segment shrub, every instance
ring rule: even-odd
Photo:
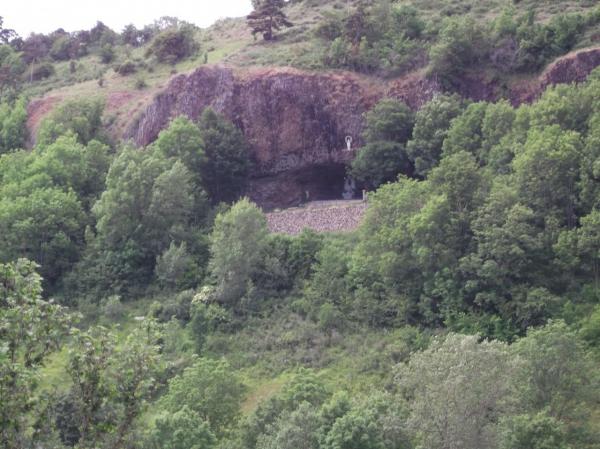
[[[43,79],[47,79],[55,74],[55,69],[52,63],[46,62],[48,63],[43,63],[34,68],[31,74],[31,79],[34,81],[38,81]]]
[[[115,57],[115,52],[113,46],[110,44],[105,44],[101,47],[100,52],[101,63],[107,64],[113,61]]]
[[[137,67],[135,63],[132,61],[128,60],[114,67],[115,72],[122,76],[126,76],[134,73],[137,71]]]
[[[159,62],[173,64],[191,55],[198,47],[193,39],[192,30],[188,28],[178,29],[168,29],[162,32],[154,38],[146,55],[152,55],[156,57]]]
[[[136,78],[135,83],[135,87],[136,89],[141,90],[147,87],[147,84],[145,78],[141,77]]]

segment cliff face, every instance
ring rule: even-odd
[[[288,69],[256,70],[237,75],[232,69],[219,67],[202,67],[188,76],[182,75],[173,79],[165,91],[159,94],[139,119],[126,133],[126,138],[132,138],[139,146],[151,143],[174,116],[185,115],[196,120],[207,106],[226,116],[243,131],[250,145],[254,168],[249,196],[260,204],[268,208],[294,204],[306,197],[323,198],[343,189],[343,165],[351,155],[345,149],[345,136],[352,136],[355,145],[361,145],[360,135],[363,127],[363,115],[384,93],[382,89],[357,76],[349,74],[314,74]],[[316,176],[312,169],[327,167]]]
[[[340,197],[344,188],[345,163],[353,157],[353,152],[344,151],[346,135],[352,136],[354,148],[360,147],[364,121],[363,115],[382,97],[389,96],[401,99],[414,109],[418,109],[442,88],[437,83],[427,78],[423,72],[415,72],[401,79],[386,82],[344,72],[326,73],[305,72],[287,68],[237,70],[221,67],[203,67],[190,74],[176,76],[125,133],[125,137],[133,140],[139,145],[146,145],[152,142],[171,119],[179,115],[185,115],[195,120],[208,105],[235,123],[244,133],[249,143],[254,167],[248,192],[249,197],[267,209],[295,205],[306,199],[331,199]],[[465,81],[461,94],[476,100],[495,101],[502,91],[516,104],[533,101],[547,87],[554,84],[584,80],[591,71],[600,64],[600,48],[572,53],[556,61],[536,80],[502,89],[493,82],[475,78]]]

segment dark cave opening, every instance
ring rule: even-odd
[[[326,165],[319,165],[298,171],[294,176],[304,195],[303,201],[339,200],[360,198],[361,192],[360,186],[355,185],[351,180],[347,174],[347,167],[343,164],[328,164]]]

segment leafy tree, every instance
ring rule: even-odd
[[[411,138],[414,121],[414,114],[406,104],[396,99],[383,99],[370,111],[366,115],[366,127],[363,136],[367,142],[384,141],[388,141],[400,143],[405,143]]]
[[[85,217],[81,204],[73,192],[66,192],[57,188],[39,188],[16,198],[0,198],[0,260],[9,261],[21,257],[30,258],[41,265],[41,272],[46,282],[53,285],[68,268],[77,260],[83,241]]]
[[[298,444],[301,432],[306,431],[311,432],[304,441],[310,446],[315,444],[315,426],[320,418],[314,413],[328,397],[326,389],[313,370],[300,368],[289,382],[285,384],[281,392],[260,404],[256,410],[241,423],[241,442],[246,449],[253,449],[261,447],[265,444],[273,445],[280,444],[290,445]],[[288,424],[289,419],[294,421]],[[313,410],[307,415],[309,409]],[[291,414],[295,415],[288,419]]]
[[[198,127],[185,116],[179,116],[172,121],[167,128],[160,132],[155,144],[159,150],[165,157],[180,160],[197,179],[196,185],[200,185],[201,181],[200,174],[206,158],[204,151],[204,144],[201,133]]]
[[[189,27],[184,27],[180,29],[171,28],[166,29],[154,37],[147,51],[147,56],[152,55],[156,57],[159,62],[173,64],[193,54],[197,47],[193,34],[193,30]]]
[[[244,198],[233,205],[229,211],[216,217],[213,231],[211,237],[211,257],[209,268],[217,286],[217,295],[222,302],[230,306],[236,306],[241,298],[246,292],[256,268],[263,256],[267,241],[267,229],[265,217],[259,209],[247,199]]]
[[[4,99],[9,94],[17,90],[21,82],[21,77],[25,70],[25,67],[18,53],[8,45],[0,45],[0,99]]]
[[[411,170],[411,164],[407,156],[404,144],[393,142],[379,141],[377,142],[369,143],[362,147],[352,162],[350,173],[356,180],[372,189],[376,188],[385,183],[395,180],[399,173],[410,174]]]
[[[418,249],[418,243],[414,242],[407,236],[411,235],[410,224],[419,213],[430,196],[429,187],[426,183],[400,178],[399,182],[385,185],[369,197],[369,206],[360,232],[361,238],[352,256],[350,272],[350,280],[357,290],[354,301],[359,315],[369,323],[377,326],[394,324],[397,320],[413,320],[418,316],[418,302],[425,274],[415,258],[413,251]]]
[[[540,131],[534,130],[530,133],[522,152],[518,153],[513,162],[517,185],[522,198],[536,213],[554,218],[560,223],[571,227],[575,224],[576,216],[577,187],[579,176],[580,157],[582,144],[580,135],[575,132],[564,132],[555,124]],[[544,177],[538,174],[544,172]]]
[[[499,314],[502,318],[518,323],[523,330],[530,325],[542,324],[557,306],[554,297],[548,292],[537,310],[527,308],[529,285],[535,285],[549,274],[543,269],[547,266],[543,261],[549,257],[543,231],[538,224],[533,210],[519,202],[518,193],[500,178],[493,187],[485,205],[479,209],[472,223],[474,250],[461,260],[461,270],[467,280],[463,293],[469,302],[488,312]]]
[[[404,145],[412,135],[413,117],[412,111],[402,102],[391,99],[386,99],[381,101],[370,111],[366,115],[366,127],[363,136],[368,144],[361,149],[352,163],[351,173],[356,179],[372,187],[377,187],[383,183],[394,180],[399,173],[410,174],[412,168],[405,151]]]
[[[24,259],[20,259],[14,263],[0,264],[0,440],[2,447],[11,448],[24,447],[29,414],[42,400],[34,391],[39,379],[39,371],[50,354],[59,348],[60,340],[67,332],[70,322],[69,318],[64,309],[58,305],[42,299],[41,277],[36,273],[37,264]]]
[[[71,38],[68,34],[64,34],[57,37],[52,44],[49,54],[55,60],[59,61],[63,61],[67,60],[71,58],[71,46],[72,48]]]
[[[336,310],[341,309],[349,302],[350,291],[350,287],[347,276],[349,269],[349,262],[347,252],[347,246],[343,242],[327,241],[316,255],[316,260],[312,268],[312,275],[309,280],[305,285],[304,296],[308,302],[307,307],[307,312],[313,319],[318,320],[323,309],[327,304],[332,316],[337,315]]]
[[[284,0],[253,0],[254,11],[247,16],[247,21],[248,25],[252,30],[252,35],[262,34],[264,40],[269,41],[274,40],[274,32],[279,30],[283,27],[289,27],[293,26],[283,11],[284,4]]]
[[[591,213],[581,218],[580,227],[576,229],[562,231],[554,248],[559,258],[559,263],[571,270],[572,273],[578,275],[577,278],[582,278],[592,280],[595,292],[599,292],[600,286],[600,211],[594,209]]]
[[[102,116],[104,108],[104,102],[99,99],[83,99],[68,101],[62,104],[44,119],[37,133],[37,143],[42,146],[48,145],[54,142],[59,137],[69,132],[74,133],[81,144],[86,145],[93,139],[103,141],[102,128]]]
[[[561,321],[555,321],[542,328],[529,330],[526,337],[519,340],[514,346],[514,350],[525,362],[520,383],[525,404],[533,411],[547,410],[548,415],[564,422],[570,426],[577,426],[589,412],[587,405],[598,399],[596,384],[598,375],[578,336]]]
[[[543,411],[533,415],[518,415],[507,418],[503,423],[503,429],[500,435],[500,449],[568,449],[566,434],[564,427],[558,420],[549,416]]]
[[[204,143],[203,147],[206,156],[201,163],[200,173],[203,187],[208,193],[214,204],[221,201],[230,202],[237,200],[246,187],[250,168],[249,152],[248,145],[242,133],[235,125],[216,113],[208,107],[202,114],[199,121],[200,135]]]
[[[18,37],[16,32],[12,29],[6,28],[3,26],[4,20],[2,16],[0,16],[0,43],[2,44],[6,44],[11,43],[9,42],[17,37]]]
[[[26,99],[22,97],[13,103],[0,103],[0,154],[25,147],[25,143],[27,136],[27,129],[26,124],[27,118]],[[0,91],[0,97],[2,96]]]
[[[430,68],[431,73],[437,76],[443,81],[450,84],[456,83],[464,70],[479,62],[486,56],[488,49],[487,39],[483,27],[470,17],[452,17],[444,20],[437,42],[430,50],[431,63]]]
[[[77,443],[82,447],[95,447],[102,436],[103,428],[107,423],[103,422],[111,387],[107,372],[114,349],[115,339],[105,328],[97,327],[85,332],[74,330],[72,334],[73,339],[70,345],[67,372],[73,383],[71,390],[75,412],[72,417],[77,429]]]
[[[190,287],[199,269],[193,258],[188,252],[186,242],[181,242],[178,246],[172,241],[169,247],[162,255],[158,256],[155,269],[156,276],[161,284],[165,287],[173,289],[177,288],[182,289],[186,287]]]
[[[209,425],[211,431],[220,437],[238,419],[244,390],[243,386],[236,376],[231,371],[229,364],[223,360],[215,360],[200,358],[191,366],[185,369],[182,374],[170,380],[168,393],[162,399],[165,409],[171,412],[179,411],[183,406],[187,407]]]
[[[441,157],[442,147],[452,120],[461,113],[461,104],[458,96],[436,96],[416,113],[412,139],[407,144],[407,151],[411,160],[414,164],[416,173],[424,177],[437,163]]]
[[[156,327],[152,321],[146,321],[135,329],[121,345],[116,346],[114,336],[101,327],[93,328],[87,332],[75,331],[72,345],[69,354],[68,372],[73,382],[72,392],[75,400],[79,433],[78,447],[96,447],[100,444],[109,442],[116,447],[122,447],[130,431],[134,421],[142,410],[142,406],[154,386],[159,367],[160,357],[158,344],[159,336]]]
[[[302,402],[296,410],[288,414],[282,414],[279,418],[267,432],[259,437],[257,446],[266,449],[319,449],[319,433],[321,421],[318,413],[312,405],[306,402]]]
[[[90,141],[86,146],[79,143],[74,135],[60,136],[54,143],[44,147],[38,147],[37,153],[28,170],[30,176],[39,176],[44,175],[51,178],[52,185],[61,187],[67,190],[73,190],[77,195],[87,210],[91,209],[92,205],[105,188],[105,179],[110,164],[109,147],[95,140]]]
[[[409,398],[410,414],[407,425],[415,431],[419,442],[429,448],[470,449],[495,448],[497,440],[497,421],[511,410],[510,402],[515,392],[513,378],[516,372],[516,367],[505,344],[493,341],[478,342],[477,336],[464,336],[449,334],[446,338],[436,338],[428,349],[412,356],[408,364],[397,366],[396,381],[405,395]]]
[[[181,162],[165,159],[157,152],[143,152],[125,147],[113,162],[107,176],[106,189],[93,208],[93,212],[97,219],[97,248],[106,258],[107,267],[112,273],[107,281],[128,280],[137,283],[148,279],[154,270],[157,257],[163,254],[172,242],[193,241],[191,225],[194,221],[195,202],[191,175]],[[90,257],[98,257],[92,253]]]
[[[216,443],[216,439],[208,424],[200,418],[200,415],[192,410],[187,406],[183,406],[180,410],[174,413],[163,412],[156,418],[150,439],[155,446],[162,449],[210,449],[214,447]]]
[[[482,102],[470,104],[463,113],[452,121],[451,126],[443,143],[443,154],[447,155],[456,153],[460,151],[467,151],[477,158],[480,162],[484,161],[481,153],[482,141],[482,127],[488,103]]]
[[[143,410],[144,405],[154,391],[157,376],[161,371],[161,350],[159,343],[163,338],[155,322],[151,320],[144,321],[128,335],[123,345],[116,349],[112,363],[111,378],[120,412],[116,428],[114,443],[115,447],[122,447],[126,441],[131,444],[127,439],[135,421]]]

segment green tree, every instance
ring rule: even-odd
[[[451,126],[443,143],[443,155],[448,155],[456,153],[460,151],[467,151],[477,158],[480,163],[485,163],[482,153],[482,128],[488,103],[482,102],[470,104],[461,115],[457,117],[452,121]]]
[[[568,449],[566,434],[564,427],[558,420],[549,416],[543,411],[533,415],[520,415],[512,416],[504,420],[500,437],[500,442],[499,447],[502,449]]]
[[[39,188],[16,198],[5,197],[0,200],[0,260],[9,261],[21,257],[27,257],[41,265],[41,272],[46,282],[52,285],[67,271],[78,258],[82,246],[85,217],[82,207],[74,192],[66,192],[57,188]]]
[[[186,242],[182,242],[178,245],[171,241],[169,248],[162,253],[157,259],[155,269],[155,273],[158,280],[163,287],[174,289],[184,289],[192,286],[194,280],[197,276],[199,269],[193,258],[188,252]]]
[[[372,110],[365,114],[366,124],[363,136],[367,143],[358,153],[351,166],[351,173],[356,179],[372,188],[376,188],[383,183],[393,181],[399,173],[411,174],[412,168],[405,149],[405,144],[411,136],[414,122],[414,114],[403,102],[393,99],[383,99]]]
[[[191,55],[197,50],[198,46],[194,39],[194,31],[192,27],[188,26],[184,26],[179,29],[175,28],[166,29],[155,36],[147,50],[147,56],[154,55],[159,62],[173,64]]]
[[[400,173],[408,175],[412,170],[411,164],[406,154],[405,146],[401,143],[381,141],[366,144],[360,149],[357,155],[352,161],[350,173],[357,181],[366,185],[371,189],[375,189],[384,183],[394,181]]]
[[[438,162],[441,156],[443,143],[451,125],[451,121],[461,113],[461,103],[459,97],[455,96],[446,96],[440,95],[435,97],[421,108],[416,114],[412,138],[407,144],[407,151],[411,160],[414,164],[416,173],[424,177]]]
[[[598,372],[595,368],[577,334],[561,321],[554,321],[542,328],[533,328],[528,331],[527,336],[515,343],[514,350],[525,362],[519,383],[522,388],[522,396],[525,404],[532,412],[547,410],[548,415],[562,421],[572,428],[582,424],[589,416],[590,410],[589,405],[598,399],[598,391],[596,387],[598,380]]]
[[[321,421],[318,413],[312,405],[307,402],[302,402],[294,412],[282,414],[276,422],[269,428],[268,432],[260,436],[257,443],[257,447],[268,449],[319,449],[319,434]]]
[[[495,448],[497,440],[497,421],[511,411],[511,401],[515,392],[513,378],[516,373],[516,367],[506,345],[495,341],[478,342],[478,337],[450,334],[444,338],[436,338],[427,350],[413,355],[407,365],[398,365],[395,379],[404,395],[409,399],[410,414],[408,420],[408,427],[414,429],[418,441],[426,447],[433,449],[474,449]]]
[[[162,449],[210,449],[214,447],[216,443],[216,439],[208,424],[200,418],[200,415],[192,410],[187,406],[183,406],[180,410],[174,413],[163,412],[157,417],[152,430],[151,439],[153,446]]]
[[[11,46],[3,44],[4,45],[0,45],[0,100],[12,97],[18,89],[21,83],[21,78],[25,70],[25,66],[19,54]]]
[[[573,227],[576,221],[579,172],[582,144],[580,135],[572,131],[565,132],[555,124],[540,131],[534,130],[530,133],[522,151],[518,153],[513,161],[513,167],[519,192],[526,205],[530,206],[536,213],[546,217],[547,222],[553,218],[561,224]]]
[[[115,431],[114,442],[114,447],[130,446],[132,442],[129,437],[133,424],[143,410],[144,406],[156,387],[157,378],[161,371],[161,350],[159,343],[163,338],[155,322],[151,320],[145,320],[128,335],[124,343],[116,348],[111,365],[110,377],[114,390],[115,398],[120,410]]]
[[[240,407],[244,391],[244,386],[238,379],[227,362],[223,360],[215,360],[200,358],[191,366],[185,369],[182,374],[170,380],[168,393],[162,399],[165,409],[173,413],[179,411],[183,406],[187,406],[190,410],[198,414],[201,419],[206,422],[217,436],[222,436],[231,425],[236,422],[240,414]]]
[[[104,140],[102,124],[102,116],[104,108],[104,102],[100,99],[80,99],[78,100],[71,100],[62,104],[44,119],[39,127],[36,140],[39,145],[45,146],[51,144],[59,137],[69,132],[74,133],[81,144],[86,145],[93,139]]]
[[[205,157],[200,172],[203,186],[214,204],[221,201],[230,202],[237,200],[246,187],[250,168],[249,149],[242,132],[232,123],[216,113],[208,107],[202,114],[199,121],[200,134],[204,144]]]
[[[106,181],[106,189],[92,210],[97,220],[97,249],[109,259],[105,262],[110,270],[109,280],[127,280],[139,283],[149,278],[154,271],[157,257],[163,254],[172,242],[192,241],[192,224],[201,218],[194,216],[195,202],[192,176],[184,165],[176,160],[167,160],[159,153],[150,151],[143,152],[126,147],[112,163]],[[98,257],[91,253],[92,258]]]
[[[105,427],[113,427],[108,423],[104,423],[103,419],[109,398],[111,386],[107,375],[110,359],[114,351],[115,337],[102,327],[97,327],[84,332],[73,330],[68,360],[67,372],[73,383],[71,393],[75,412],[72,417],[77,429],[77,442],[81,448],[94,448],[101,438]]]
[[[27,109],[26,111],[27,102],[23,96],[13,103],[4,102],[0,103],[0,154],[25,147],[25,143],[27,136],[27,128],[26,124],[27,118]],[[0,91],[0,98],[2,97]]]
[[[51,185],[67,190],[73,190],[78,196],[86,210],[90,210],[93,204],[105,188],[105,179],[110,164],[109,147],[95,140],[90,141],[86,146],[78,143],[74,135],[60,136],[54,143],[44,147],[38,147],[36,156],[29,167],[28,174],[32,176],[47,176],[51,178]]]
[[[14,263],[0,264],[0,445],[8,449],[17,449],[26,446],[26,440],[29,412],[30,414],[43,398],[34,392],[40,376],[40,369],[50,354],[58,349],[62,338],[68,331],[70,320],[64,309],[58,305],[42,299],[41,277],[36,273],[37,264],[24,259],[20,259]]]
[[[411,137],[414,124],[414,114],[404,102],[394,99],[387,98],[380,101],[365,115],[366,121],[366,127],[363,136],[367,142],[384,141],[388,141],[400,143],[406,143]]]
[[[458,82],[461,75],[464,71],[479,62],[487,55],[488,47],[488,41],[483,27],[471,17],[466,16],[462,17],[451,17],[444,20],[437,42],[430,50],[430,72],[438,77],[444,82],[450,84]]]
[[[73,382],[72,392],[76,408],[76,419],[79,432],[78,448],[94,448],[104,444],[109,444],[113,447],[122,447],[127,440],[133,424],[154,386],[160,366],[160,353],[157,344],[160,336],[153,321],[144,321],[130,333],[123,343],[116,345],[115,337],[102,327],[93,328],[86,332],[74,331],[67,370]]]
[[[284,0],[253,0],[254,11],[247,16],[247,22],[252,31],[253,36],[261,33],[265,41],[270,41],[274,39],[274,32],[279,30],[283,27],[289,27],[293,26],[283,11]]]
[[[209,268],[217,286],[217,297],[225,304],[235,307],[246,291],[258,264],[262,259],[267,242],[267,229],[265,216],[253,203],[244,198],[233,205],[229,212],[217,215],[211,236],[210,259]]]
[[[167,128],[161,131],[155,143],[161,153],[168,158],[174,158],[180,160],[194,176],[197,186],[201,185],[202,180],[201,173],[203,165],[206,161],[206,157],[204,151],[204,144],[201,133],[198,127],[187,118],[183,116],[179,116],[172,121]]]

